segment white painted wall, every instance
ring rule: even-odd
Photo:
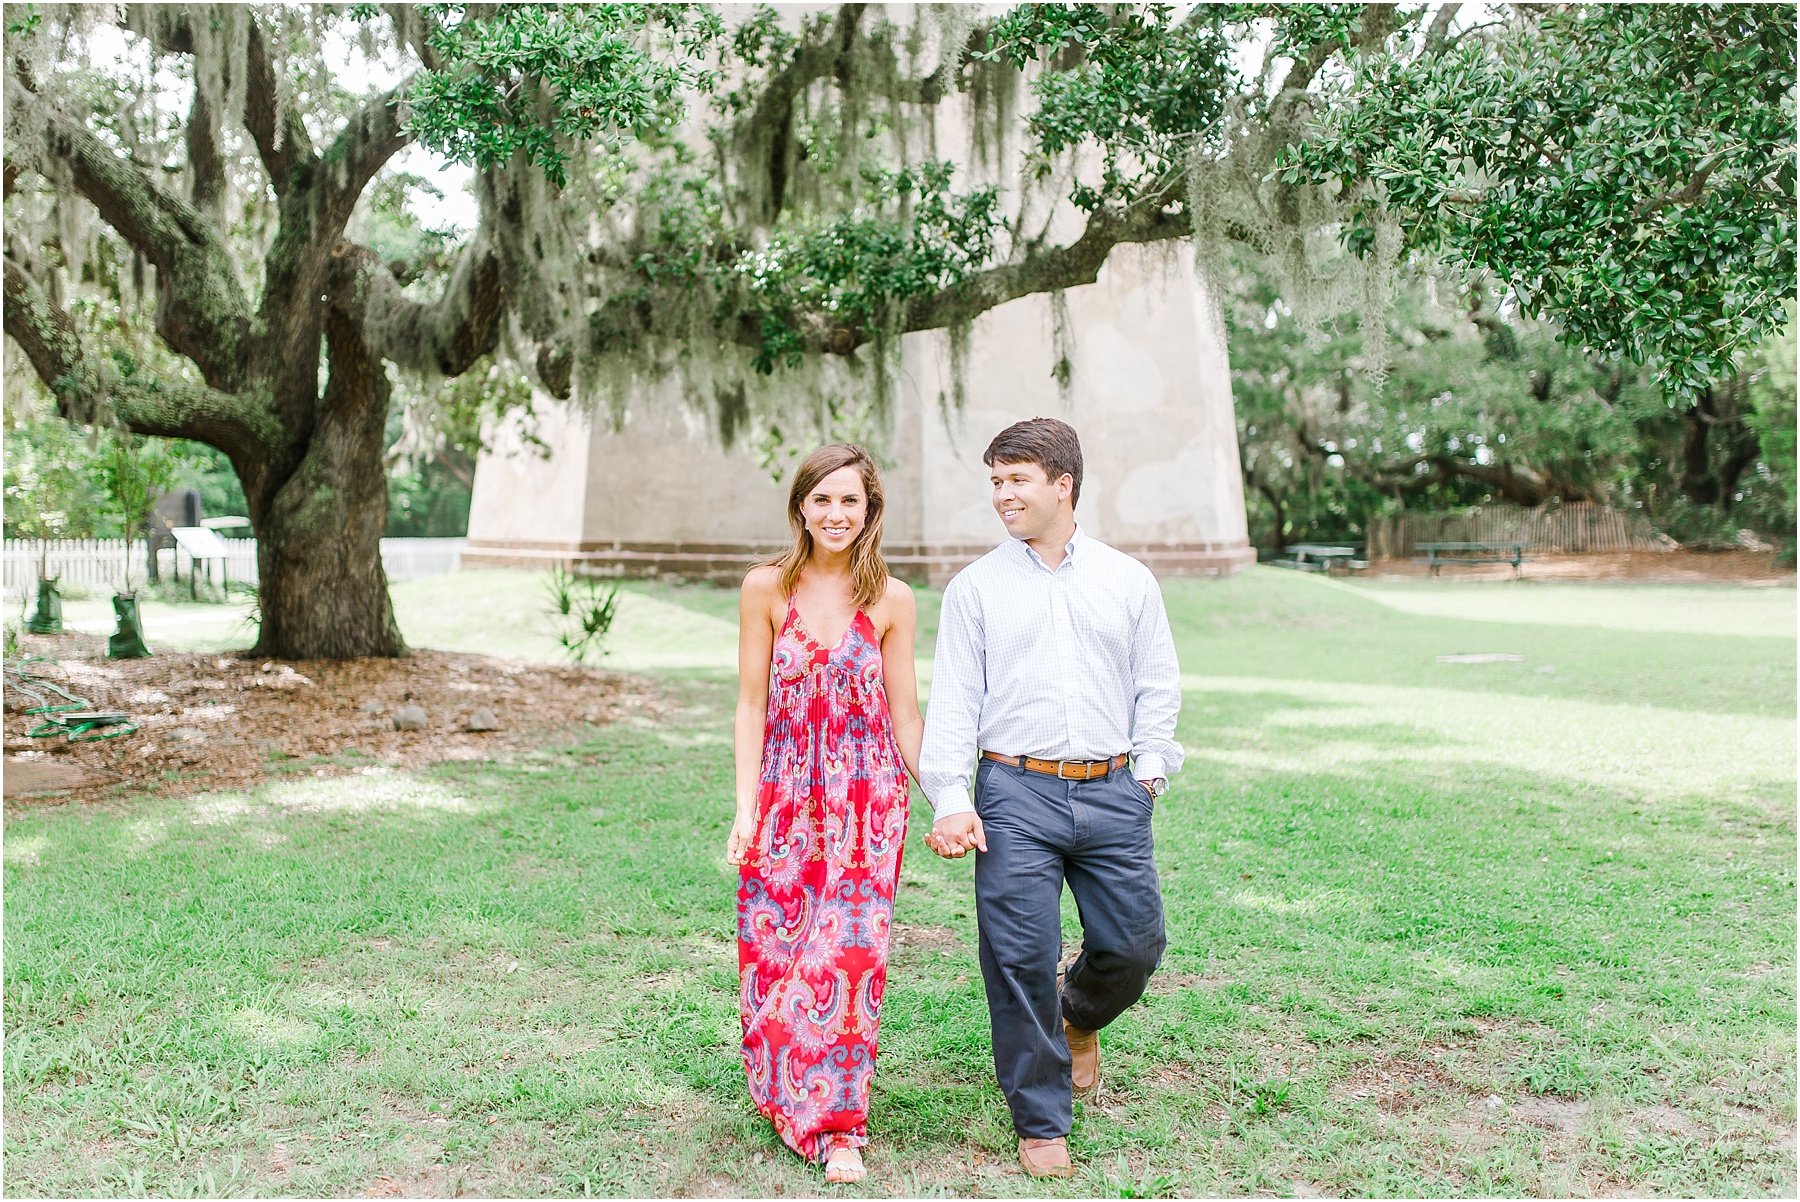
[[[535,399],[535,435],[549,450],[548,455],[520,435],[527,420],[518,413],[510,414],[488,435],[490,450],[479,457],[472,494],[468,533],[471,540],[520,544],[579,542],[584,535],[590,479],[588,449],[592,439],[587,416],[540,393]]]
[[[980,457],[991,438],[1011,422],[1037,416],[1057,417],[1074,425],[1084,444],[1084,486],[1077,517],[1095,537],[1126,543],[1214,543],[1243,541],[1247,536],[1226,350],[1204,306],[1208,303],[1185,246],[1116,248],[1095,284],[1066,293],[1067,337],[1062,341],[1073,368],[1065,390],[1051,374],[1059,356],[1050,297],[1024,297],[983,316],[972,330],[963,409],[954,408],[948,335],[936,332],[908,337],[906,364],[914,404],[925,420],[921,433],[926,541],[993,543],[1001,532],[988,501],[988,472]]]
[[[887,460],[889,544],[993,545],[1003,534],[988,502],[988,474],[979,457],[995,433],[1015,420],[1042,415],[1068,420],[1082,436],[1087,470],[1078,515],[1090,534],[1123,544],[1245,548],[1247,535],[1226,349],[1186,244],[1118,247],[1094,284],[1066,292],[1059,338],[1053,297],[1024,297],[981,316],[971,330],[963,406],[955,406],[948,333],[932,330],[902,339],[890,418],[879,450]],[[724,446],[710,398],[687,396],[678,375],[632,385],[616,423],[603,415],[588,427],[565,412],[548,462],[499,449],[479,462],[469,535],[476,544],[560,543],[572,550],[621,544],[785,542],[784,486],[771,481],[751,445]],[[1065,181],[1036,182],[1022,156],[1028,148],[1022,113],[978,148],[970,95],[952,91],[908,138],[911,157],[944,157],[958,163],[958,187],[998,184],[1016,237],[1066,243],[1079,236],[1086,218],[1062,197]],[[853,362],[829,359],[766,379],[750,377],[754,410],[768,416],[831,392],[868,399],[874,379],[873,348],[864,347]],[[923,78],[955,39],[955,28],[968,15],[933,6],[889,6],[888,19],[917,33],[918,57],[909,67]],[[1051,371],[1064,351],[1072,364],[1066,388]],[[783,16],[798,21],[802,9],[788,6]]]
[[[787,528],[782,496],[748,447],[724,448],[714,412],[684,399],[676,377],[646,384],[630,401],[617,430],[607,414],[596,415],[586,451],[588,476],[583,512],[583,541],[620,540],[635,542],[715,542],[781,540]]]

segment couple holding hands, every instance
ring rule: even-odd
[[[839,443],[814,451],[799,467],[787,502],[794,546],[744,579],[740,613],[740,693],[736,715],[736,812],[726,854],[740,869],[738,927],[744,1060],[752,1098],[786,1144],[837,1182],[860,1181],[893,907],[907,824],[909,771],[935,809],[927,846],[949,859],[974,851],[979,957],[990,1014],[996,1076],[1013,1116],[1023,1169],[1034,1176],[1068,1176],[1073,1094],[1098,1087],[1098,1031],[1139,998],[1166,945],[1150,825],[1155,800],[1183,759],[1175,736],[1180,674],[1158,584],[1143,564],[1083,533],[1074,521],[1083,473],[1079,438],[1068,424],[1042,417],[1008,427],[986,448],[995,508],[1010,538],[953,578],[943,594],[928,720],[919,712],[914,665],[915,606],[910,587],[888,576],[880,551],[884,497],[875,463],[862,448]],[[1080,909],[1084,949],[1061,976],[1060,894],[1066,880]]]

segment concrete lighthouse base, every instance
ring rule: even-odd
[[[1251,564],[1225,345],[1186,245],[1118,246],[1093,285],[1015,300],[978,318],[960,341],[943,330],[906,335],[889,359],[819,365],[811,382],[814,397],[833,397],[805,439],[789,433],[782,448],[744,433],[757,407],[778,413],[781,376],[758,382],[760,403],[747,407],[741,382],[726,401],[699,399],[677,373],[636,383],[622,404],[590,419],[567,409],[548,408],[536,432],[547,457],[503,429],[477,469],[465,565],[573,565],[595,574],[736,582],[751,565],[787,544],[785,468],[815,443],[847,435],[870,444],[886,466],[885,554],[901,578],[938,585],[1005,537],[989,501],[990,483],[980,455],[998,430],[1024,417],[1055,416],[1071,423],[1082,438],[1086,474],[1077,516],[1085,531],[1144,561],[1159,575],[1229,574]]]

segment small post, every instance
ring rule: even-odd
[[[120,659],[149,657],[152,653],[144,644],[137,596],[133,594],[117,594],[112,598],[117,622],[117,629],[109,639],[107,657]]]
[[[37,609],[27,624],[27,631],[36,634],[59,634],[63,632],[61,599],[58,588],[59,578],[40,578],[38,584]]]

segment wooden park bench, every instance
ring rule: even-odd
[[[1359,558],[1356,547],[1346,545],[1297,544],[1287,547],[1293,558],[1272,561],[1272,566],[1315,572],[1329,572],[1335,568],[1350,572],[1359,571],[1367,567],[1367,561]]]
[[[1438,576],[1441,566],[1448,564],[1508,563],[1512,565],[1515,577],[1519,575],[1524,543],[1516,542],[1435,542],[1417,544],[1415,549],[1425,554],[1414,556],[1413,562],[1426,564],[1433,578]]]

